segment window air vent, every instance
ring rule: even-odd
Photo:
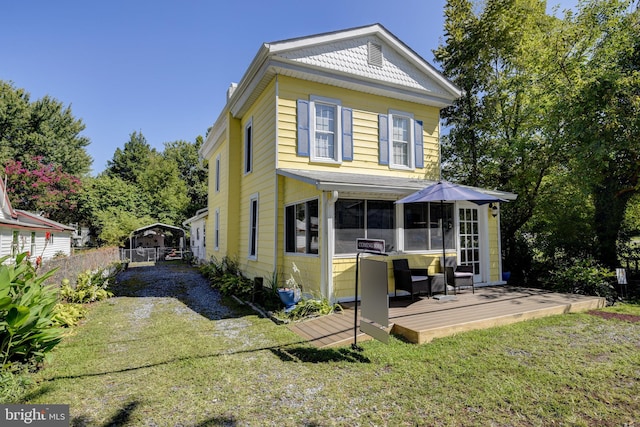
[[[368,41],[368,63],[373,66],[382,67],[383,65],[382,46]]]

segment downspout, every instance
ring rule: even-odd
[[[331,192],[323,192],[324,219],[326,224],[323,242],[322,256],[321,287],[322,295],[332,302],[337,302],[334,293],[333,273],[334,243],[334,230],[335,204],[339,197],[339,193],[336,189]]]

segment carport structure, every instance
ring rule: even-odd
[[[131,232],[129,236],[128,249],[123,250],[123,259],[128,259],[132,263],[148,262],[153,263],[163,260],[182,259],[186,250],[186,231],[179,227],[161,223],[155,223],[150,225],[142,227]]]

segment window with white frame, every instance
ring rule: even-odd
[[[424,126],[423,122],[419,120],[415,120],[412,114],[403,112],[390,110],[388,114],[381,114],[378,116],[379,158],[378,160],[380,165],[387,165],[391,168],[398,169],[412,170],[416,168],[424,168]]]
[[[335,206],[335,254],[351,254],[356,253],[356,238],[381,239],[385,241],[385,252],[396,250],[395,206],[393,201],[352,199],[339,199]]]
[[[15,230],[14,230],[12,234],[11,255],[12,257],[16,257],[18,255],[19,251],[19,231]]]
[[[258,235],[258,195],[253,195],[250,200],[249,233],[249,248],[248,255],[250,259],[257,259]]]
[[[343,107],[340,100],[312,95],[308,100],[298,100],[297,107],[298,155],[310,157],[311,161],[318,162],[339,163],[353,160],[353,109]]]
[[[453,221],[453,204],[447,203],[442,204],[438,203],[411,203],[403,205],[404,209],[404,250],[411,251],[416,251],[442,249],[443,235],[443,227],[444,229],[444,241],[447,249],[455,249],[454,240],[455,233]]]
[[[285,209],[285,248],[286,252],[291,253],[318,254],[318,228],[319,224],[318,219],[318,200],[315,199],[304,202],[287,206]]]
[[[36,256],[36,234],[37,233],[33,232],[31,234],[31,241],[30,256]]]
[[[244,147],[245,151],[244,160],[244,173],[247,174],[252,172],[253,162],[253,141],[252,122],[251,118],[245,127],[245,142]]]
[[[391,112],[390,117],[390,145],[389,150],[390,154],[391,166],[394,167],[413,168],[413,164],[412,160],[413,156],[413,145],[412,118],[409,114],[397,112]]]
[[[218,207],[215,211],[214,218],[214,248],[215,250],[219,250],[219,245],[220,241],[219,237],[220,229],[220,210]]]
[[[215,163],[215,191],[218,192],[220,191],[220,156],[219,154],[216,158]]]

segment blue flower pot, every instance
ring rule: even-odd
[[[504,281],[508,281],[510,279],[511,273],[507,271],[508,272],[503,272],[502,275],[502,280]]]
[[[285,312],[288,312],[294,309],[295,305],[300,301],[301,297],[301,292],[297,289],[291,289],[286,288],[282,289],[278,289],[278,294],[282,302],[285,306]]]

